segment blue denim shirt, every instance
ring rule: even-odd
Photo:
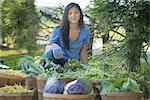
[[[51,36],[49,40],[51,43],[57,43],[62,49],[64,53],[64,58],[69,59],[69,58],[73,59],[77,59],[80,60],[80,51],[84,43],[85,44],[89,44],[90,40],[90,30],[86,27],[81,28],[79,34],[79,35],[76,41],[71,41],[73,40],[69,39],[70,46],[69,50],[65,49],[65,47],[61,37],[61,29],[59,25],[58,27],[56,27],[53,31]]]

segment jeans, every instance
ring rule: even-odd
[[[62,66],[64,66],[65,62],[69,61],[68,60],[67,58],[56,59],[54,58],[52,49],[49,49],[44,52],[44,57],[50,60],[51,61],[52,61],[56,64],[58,64]]]

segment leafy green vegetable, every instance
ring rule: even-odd
[[[134,79],[128,78],[129,79],[122,84],[122,88],[123,90],[121,91],[130,92],[128,91],[133,92],[139,92],[140,91],[139,86],[136,82],[137,81],[132,80]]]
[[[91,85],[92,81],[91,83],[88,79],[83,78],[79,78],[78,81],[82,83],[84,85],[85,89],[85,94],[90,94],[92,91],[92,83]]]
[[[103,80],[100,85],[99,88],[101,91],[102,92],[140,92],[139,85],[136,83],[137,82],[130,78],[121,78],[123,79],[118,79],[110,81],[111,80]]]
[[[102,92],[114,92],[115,88],[114,84],[109,81],[103,80],[101,84],[102,84],[102,88],[101,86],[100,89]]]

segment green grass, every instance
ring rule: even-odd
[[[35,51],[33,49],[31,53],[30,53],[26,50],[25,49],[13,50],[1,50],[0,48],[0,59],[1,57],[4,61],[4,64],[8,66],[13,69],[18,69],[18,70],[22,68],[19,68],[16,66],[19,58],[20,59],[22,56],[23,55],[27,55],[36,56],[40,55],[38,56],[42,56],[43,52],[43,48],[41,47],[39,47],[39,49]]]
[[[12,69],[20,70],[22,68],[19,68],[16,66],[19,58],[21,58],[21,55],[19,54],[15,55],[13,55],[2,57],[2,58],[4,61],[4,65],[7,65],[8,66]]]
[[[20,58],[22,54],[26,54],[29,52],[26,50],[0,50],[0,59],[1,57],[4,61],[4,64],[8,66],[13,69],[19,69],[21,68],[17,68],[17,65],[16,67],[18,58]]]
[[[29,52],[26,50],[0,50],[0,57],[5,57],[13,55],[22,54],[27,54]]]

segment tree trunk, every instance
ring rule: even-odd
[[[94,37],[93,30],[91,30],[91,34],[92,34],[90,37],[90,44],[88,48],[88,52],[89,50],[88,55],[91,56],[92,56],[92,52],[93,42]]]
[[[109,39],[109,33],[108,32],[107,34],[103,35],[102,39],[103,37],[103,44],[105,44]]]
[[[142,45],[142,41],[140,35],[135,34],[133,33],[134,34],[130,33],[132,34],[127,34],[127,45],[126,43],[127,47],[126,50],[127,50],[126,54],[127,52],[127,65],[130,72],[137,72],[138,69],[140,65],[141,50]]]
[[[1,7],[3,0],[1,0],[0,3],[0,46],[1,46],[3,41],[2,30],[2,19],[1,21],[2,17],[2,8]]]

